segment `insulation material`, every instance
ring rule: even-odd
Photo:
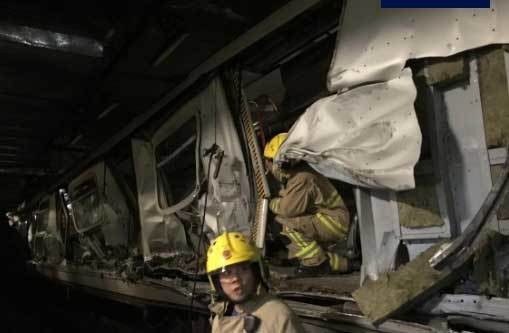
[[[417,95],[410,69],[405,69],[397,79],[386,82],[363,86],[339,95],[333,95],[319,100],[309,107],[289,131],[289,135],[276,157],[276,161],[295,159],[307,161],[314,169],[328,177],[340,180],[355,185],[373,188],[399,190],[412,189],[414,185],[413,169],[420,155],[422,137],[413,104]]]
[[[438,202],[435,185],[433,181],[429,182],[423,182],[419,183],[414,190],[399,192],[397,195],[398,199],[399,219],[402,226],[413,229],[418,228],[424,228],[440,226],[444,225],[444,221],[441,217]]]
[[[407,60],[428,57],[446,57],[467,50],[491,44],[509,42],[509,2],[505,0],[492,0],[490,9],[382,9],[378,0],[351,0],[347,2],[338,34],[336,49],[328,76],[328,87],[331,92],[367,83],[391,80],[399,75]]]
[[[509,114],[506,109],[509,104],[509,94],[504,53],[502,48],[493,49],[486,53],[481,54],[479,58],[479,82],[486,137],[486,141],[488,148],[506,147],[509,143]]]
[[[440,247],[442,243],[434,245],[415,259],[396,271],[387,274],[375,281],[368,281],[360,288],[355,291],[352,295],[364,315],[374,322],[378,322],[403,304],[405,304],[413,299],[424,290],[434,285],[441,280],[445,279],[447,275],[430,267],[428,261]]]
[[[456,82],[468,81],[469,71],[468,65],[463,56],[457,56],[451,58],[441,59],[438,61],[431,61],[427,63],[425,68],[416,73],[416,76],[424,76],[427,85],[442,84],[440,85],[452,84]]]

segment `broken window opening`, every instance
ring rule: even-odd
[[[199,142],[197,117],[193,117],[157,146],[155,150],[156,164],[159,185],[158,198],[160,206],[164,209],[175,205],[190,196],[197,189],[199,182],[199,172],[201,169],[197,148]]]
[[[79,233],[83,233],[101,225],[104,220],[104,212],[100,200],[99,194],[96,183],[94,179],[89,179],[79,185],[75,192],[75,198],[72,202],[72,212],[76,225],[77,230]]]

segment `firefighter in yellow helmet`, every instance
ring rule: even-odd
[[[264,271],[259,250],[241,233],[234,232],[226,232],[212,241],[207,253],[207,262],[206,267],[210,282],[215,295],[210,308],[213,316],[212,333],[226,332],[230,333],[241,332],[304,332],[300,322],[297,317],[283,301],[267,293]]]
[[[282,225],[282,234],[288,238],[290,242],[288,246],[289,257],[298,259],[300,263],[296,273],[300,276],[308,276],[335,273],[346,273],[358,268],[358,263],[350,261],[346,258],[325,249],[341,240],[346,239],[349,227],[349,213],[340,195],[329,180],[303,163],[295,165],[276,165],[273,161],[287,137],[287,133],[281,133],[272,138],[265,147],[264,154],[266,167],[283,186],[278,196],[270,201],[270,209],[276,216],[276,221]]]

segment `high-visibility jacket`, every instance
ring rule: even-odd
[[[212,323],[212,333],[240,333],[244,332],[246,316],[250,315],[258,318],[258,324],[254,332],[267,333],[275,332],[288,333],[298,333],[305,332],[298,318],[284,302],[278,298],[267,293],[260,287],[259,292],[250,300],[242,304],[235,305],[236,314],[232,316],[225,315],[229,304],[226,302],[219,302],[211,305],[210,309],[214,316]]]
[[[270,205],[271,211],[275,214],[285,218],[289,218],[307,215],[314,215],[329,231],[340,239],[345,237],[348,231],[349,221],[349,214],[343,200],[333,185],[327,178],[308,167],[304,167],[290,171],[286,174],[287,180],[285,188],[279,192],[279,197],[271,200]]]

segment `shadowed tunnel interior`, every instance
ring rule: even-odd
[[[6,213],[34,203],[35,196],[55,190],[63,176],[77,175],[94,162],[83,165],[84,161],[186,79],[190,73],[217,52],[261,21],[291,1],[285,0],[239,1],[227,0],[150,0],[114,2],[91,0],[63,1],[5,0],[0,5],[0,259],[4,281],[0,293],[0,300],[5,320],[0,328],[2,332],[168,332],[168,326],[175,332],[203,331],[207,324],[202,317],[190,322],[187,311],[151,309],[109,301],[46,279],[29,264],[30,254],[26,238],[28,224],[21,235],[7,223]],[[328,32],[337,26],[340,1],[326,0],[292,20],[237,56],[233,61],[241,65],[247,79],[258,78],[283,65],[288,88],[285,108],[292,111],[303,107],[310,100],[303,100],[298,81],[320,82],[309,95],[317,96],[325,91],[325,76],[336,34]],[[325,54],[319,75],[313,71],[298,73],[293,69],[306,65],[295,53],[325,34],[326,42],[304,62]],[[127,148],[107,152],[109,160],[121,160],[131,153]],[[296,115],[285,115],[281,122],[293,121]]]

